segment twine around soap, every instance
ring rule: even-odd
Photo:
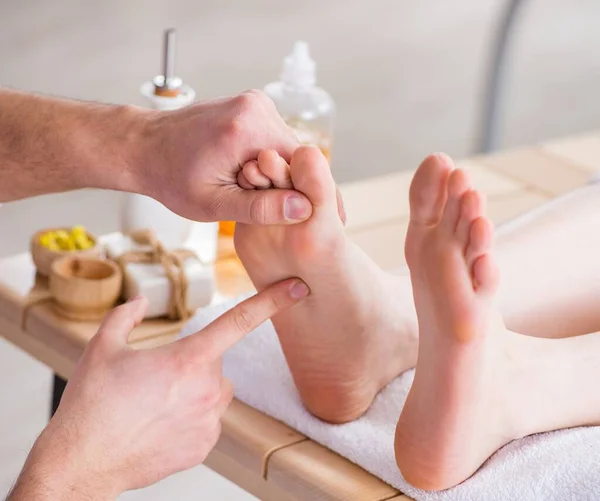
[[[164,269],[171,286],[171,294],[168,308],[167,317],[172,320],[187,320],[191,315],[187,302],[189,282],[185,270],[185,259],[192,257],[198,259],[195,253],[189,250],[181,249],[173,251],[167,250],[157,238],[153,230],[147,229],[134,231],[128,234],[136,244],[151,247],[147,250],[131,250],[120,256],[117,260],[125,275],[127,265],[132,263],[141,264],[161,264]]]

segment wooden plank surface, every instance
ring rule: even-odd
[[[542,149],[567,161],[568,163],[580,168],[587,170],[592,173],[596,173],[600,171],[600,132],[597,131],[572,137],[547,142],[542,145]]]
[[[488,214],[491,220],[497,225],[506,222],[539,206],[551,199],[552,197],[528,190],[522,190],[522,191],[511,194],[499,199],[492,199],[488,200]]]
[[[266,476],[268,458],[279,449],[307,440],[306,437],[284,424],[268,416],[241,402],[234,400],[224,416],[222,422],[224,432],[217,445],[217,450],[231,457],[235,457],[237,461],[249,470],[262,477]]]
[[[361,468],[324,447],[311,441],[307,441],[279,450],[273,454],[268,464],[267,479],[268,483],[273,483],[281,490],[288,493],[293,499],[311,501],[332,501],[336,500],[353,501],[380,501],[388,499],[399,493],[395,489],[367,472]]]
[[[404,246],[408,222],[404,220],[397,220],[370,227],[352,229],[347,232],[350,238],[360,247],[381,267],[389,270],[405,265]],[[497,197],[490,197],[488,201],[488,213],[493,222],[498,225],[532,209],[548,201],[551,197],[538,192],[522,189],[521,190]]]
[[[347,227],[349,231],[398,220],[408,219],[409,213],[409,204],[408,197],[410,184],[415,171],[408,171],[342,185],[340,189],[343,197],[347,214]],[[484,166],[471,161],[458,162],[457,166],[465,169],[469,174],[474,187],[480,190],[489,197],[502,196],[520,191],[525,187],[524,183],[500,172],[496,172]]]
[[[405,264],[404,245],[408,223],[405,221],[392,221],[385,224],[356,230],[348,232],[349,237],[372,259],[382,268],[388,270],[396,268]]]
[[[546,194],[556,196],[567,192],[582,186],[588,182],[591,176],[589,171],[575,166],[564,159],[550,153],[539,147],[531,147],[499,153],[480,158],[482,163],[502,172],[511,177],[525,183],[528,187],[537,188]]]
[[[500,172],[496,172],[481,164],[476,160],[466,160],[457,162],[456,166],[463,169],[467,172],[472,183],[473,188],[477,189],[484,193],[489,197],[501,196],[521,190],[524,186],[522,182]]]
[[[409,213],[408,193],[413,174],[412,172],[402,172],[376,178],[345,184],[340,187],[347,215],[347,230],[369,226],[392,220],[407,218]]]
[[[214,449],[205,460],[204,464],[210,468],[257,498],[262,501],[298,501],[287,493],[283,491],[275,484],[267,482],[265,478],[248,469],[244,465],[237,461],[236,457],[224,454],[217,449]]]
[[[100,324],[100,321],[77,321],[64,318],[56,315],[52,301],[30,307],[25,324],[25,330],[38,339],[62,339],[61,345],[65,350],[78,349],[83,349],[97,331]],[[160,318],[144,321],[133,330],[130,336],[130,341],[136,341],[156,337],[180,330],[184,322],[175,322]]]

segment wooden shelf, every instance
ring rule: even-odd
[[[324,447],[311,441],[306,441],[275,452],[268,463],[267,480],[297,500],[324,501],[342,500],[347,501],[380,501],[389,499],[399,493],[393,488],[365,471],[361,468]]]
[[[482,160],[487,165],[502,172],[511,177],[524,183],[530,188],[536,188],[548,195],[554,196],[562,194],[582,186],[588,182],[591,176],[589,171],[579,168],[560,157],[554,155],[538,147],[533,147],[499,153],[486,157]]]
[[[574,167],[586,170],[593,174],[600,171],[600,132],[596,131],[594,132],[547,142],[542,145],[543,150],[552,154],[565,160]]]

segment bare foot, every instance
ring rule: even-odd
[[[307,222],[290,226],[262,227],[237,224],[235,238],[236,250],[257,290],[286,277],[300,277],[310,286],[311,294],[303,303],[274,317],[273,321],[285,355],[301,397],[308,410],[323,420],[339,423],[356,419],[367,410],[379,390],[400,373],[415,365],[417,348],[416,328],[409,281],[384,272],[345,236],[343,224],[338,214],[335,183],[326,160],[317,148],[301,147],[295,152],[290,166],[273,151],[262,152],[257,163],[244,167],[244,188],[261,187],[294,188],[305,194],[313,203],[313,214]]]
[[[517,436],[508,396],[511,351],[517,334],[507,331],[501,318],[492,303],[499,280],[496,266],[491,255],[493,227],[485,216],[482,196],[471,188],[464,171],[454,170],[446,184],[443,180],[444,170],[433,164],[425,164],[417,171],[410,189],[411,217],[406,243],[406,255],[411,274],[419,327],[420,340],[415,378],[397,426],[395,444],[397,463],[405,479],[416,487],[429,490],[440,490],[454,486],[469,477],[492,453]]]

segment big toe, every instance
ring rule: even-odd
[[[325,209],[332,209],[337,215],[337,200],[336,185],[331,173],[329,164],[323,154],[318,148],[311,146],[301,146],[294,153],[290,165],[290,169],[292,182],[295,189],[305,194],[311,202],[315,212]]]
[[[421,163],[414,176],[410,188],[409,194],[410,208],[410,222],[425,225],[432,225],[438,223],[441,217],[446,202],[448,178],[453,169],[453,162],[446,154],[434,154],[429,156]]]

